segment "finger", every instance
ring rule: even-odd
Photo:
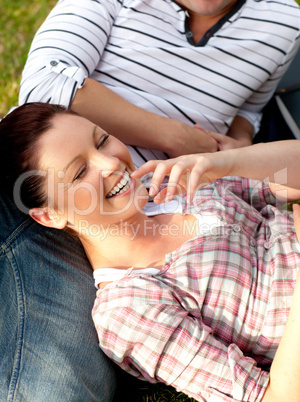
[[[131,177],[135,178],[139,178],[146,174],[154,171],[158,163],[162,162],[158,160],[151,160],[153,161],[149,161],[144,164],[131,173]]]
[[[178,163],[172,167],[169,177],[169,180],[167,188],[167,199],[170,200],[174,197],[175,194],[178,195],[186,192],[187,188],[184,185],[187,181],[184,176],[188,176],[190,172],[190,170],[188,160],[186,160]]]
[[[171,201],[172,200],[174,195],[180,195],[185,193],[186,192],[185,188],[187,187],[185,186],[178,185],[174,194],[171,195],[169,192],[167,187],[166,187],[159,191],[157,195],[154,197],[153,201],[158,204],[159,204]]]
[[[224,137],[226,137],[225,135],[218,133],[213,132],[211,131],[207,131],[207,134],[211,136],[213,138],[219,143],[223,143],[224,141]]]
[[[293,212],[294,224],[298,241],[299,243],[300,241],[300,205],[298,204],[293,204]]]
[[[164,202],[165,202],[165,201],[167,194],[167,188],[162,189],[156,196],[155,196],[153,200],[155,204],[160,204]]]
[[[187,203],[193,202],[192,201],[199,186],[200,175],[195,172],[193,172],[190,176],[188,184],[187,195]]]
[[[194,127],[195,128],[199,130],[204,131],[204,130],[199,124],[195,124]]]
[[[154,171],[151,181],[149,191],[149,195],[151,196],[155,196],[158,192],[163,181],[169,172],[170,168],[170,162],[168,161],[160,161],[157,165]]]
[[[211,132],[211,137],[215,139],[217,142],[219,151],[230,149],[238,147],[237,142],[237,140],[233,139],[233,138],[226,135]]]
[[[207,181],[203,181],[204,177],[203,176],[205,172],[205,163],[195,165],[191,172],[189,179],[187,193],[187,201],[188,203],[192,201],[194,197],[197,190],[207,184]]]

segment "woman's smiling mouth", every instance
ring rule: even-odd
[[[106,198],[110,198],[116,195],[118,195],[127,191],[131,184],[131,179],[128,172],[126,170],[123,177],[118,184],[114,186],[112,190],[107,194]]]

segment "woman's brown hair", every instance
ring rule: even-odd
[[[53,118],[58,114],[76,114],[60,105],[55,105],[36,102],[38,103],[28,103],[18,107],[1,120],[0,125],[0,185],[9,195],[13,197],[16,184],[19,178],[27,173],[38,169],[38,150],[37,145],[39,140],[44,133],[52,127]],[[26,175],[21,181],[21,186],[17,187],[18,194],[18,198],[27,209],[45,206],[48,198],[43,190],[43,186],[45,179],[44,175],[31,173]]]

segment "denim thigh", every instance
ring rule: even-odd
[[[0,195],[0,335],[1,342],[0,353],[0,400],[33,402],[50,401],[95,401],[108,402],[112,400],[115,392],[115,373],[113,365],[99,349],[97,337],[91,318],[91,310],[95,294],[91,269],[83,251],[81,244],[62,231],[44,228],[20,213],[4,195]]]

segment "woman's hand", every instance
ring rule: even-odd
[[[164,161],[162,160],[149,161],[131,174],[132,178],[139,178],[148,173],[153,172],[149,193],[150,196],[155,196],[154,203],[160,203],[169,201],[176,195],[187,193],[187,201],[190,202],[198,189],[219,178],[228,175],[232,167],[232,160],[227,153],[222,153],[195,154],[186,155]],[[163,181],[166,176],[169,176],[168,186],[160,191],[160,187]]]
[[[297,168],[300,164],[299,160],[300,144],[300,140],[288,140],[262,144],[257,144],[246,147],[225,150],[217,152],[186,155],[164,161],[150,161],[132,173],[132,177],[140,177],[150,172],[154,172],[151,184],[151,195],[156,196],[154,200],[157,204],[172,199],[175,194],[179,194],[183,192],[187,192],[189,202],[194,197],[196,190],[215,180],[224,176],[240,176],[251,179],[260,180],[268,180],[270,184],[270,188],[278,200],[282,190],[287,191],[287,198],[285,201],[294,201],[300,199],[300,188]],[[165,176],[169,176],[169,181],[168,186],[159,193],[159,190]]]

